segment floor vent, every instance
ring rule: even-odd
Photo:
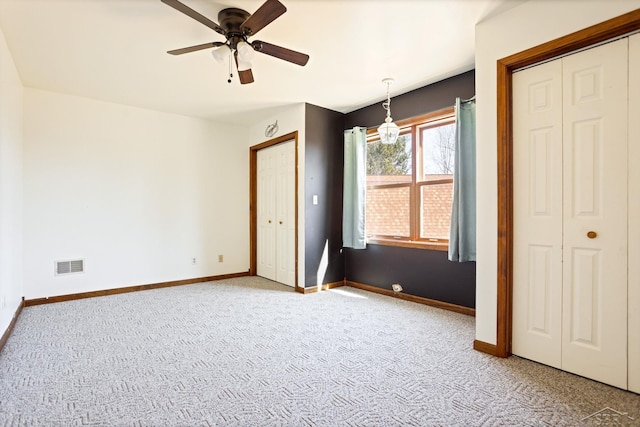
[[[78,273],[84,272],[84,260],[73,260],[69,261],[57,261],[56,263],[55,274],[58,275]]]

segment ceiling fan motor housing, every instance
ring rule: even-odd
[[[227,8],[220,11],[218,15],[218,20],[221,27],[225,29],[228,42],[231,49],[236,49],[237,44],[241,41],[246,41],[246,35],[244,35],[240,28],[242,25],[250,15],[247,11],[237,8]]]

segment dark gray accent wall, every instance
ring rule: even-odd
[[[337,282],[343,279],[387,289],[394,283],[401,283],[405,293],[468,307],[475,307],[475,263],[454,263],[447,261],[447,252],[369,244],[366,250],[342,249],[343,130],[356,126],[376,127],[383,121],[385,113],[379,102],[345,115],[334,111],[308,104],[305,110],[305,261],[305,286]],[[406,119],[453,106],[456,97],[469,98],[475,94],[475,74],[473,70],[392,98],[392,113],[394,120]],[[327,264],[325,269],[320,268],[326,250]],[[313,195],[318,195],[318,205],[313,205]]]
[[[393,283],[402,284],[404,293],[423,297],[471,308],[475,308],[475,263],[457,263],[449,262],[447,258],[447,252],[378,245],[368,245],[367,249],[363,250],[345,249],[348,280],[390,290]]]
[[[468,307],[475,308],[475,262],[457,263],[448,261],[446,252],[429,250],[377,245],[369,245],[365,250],[345,249],[345,271],[347,280],[387,289],[391,289],[391,284],[398,283],[402,285],[405,293]],[[393,121],[406,119],[453,106],[457,96],[466,99],[475,95],[475,71],[470,71],[393,98],[391,104]],[[376,127],[383,122],[386,113],[379,102],[347,114],[345,118],[345,128],[356,126]]]
[[[322,284],[331,283],[344,280],[345,275],[345,265],[342,250],[342,198],[343,176],[343,144],[344,114],[306,103],[305,114],[305,252],[306,250],[304,286],[312,286],[318,284],[318,277]],[[325,250],[328,263],[325,269],[321,267]],[[313,205],[313,195],[318,195],[318,205]]]

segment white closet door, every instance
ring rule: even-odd
[[[629,263],[628,272],[628,389],[640,394],[640,166],[640,34],[629,37],[629,155],[628,159],[629,171],[628,181],[629,185],[629,214],[628,223],[629,227],[628,254]]]
[[[276,189],[277,146],[267,148],[257,151],[257,267],[256,275],[272,280],[276,280]]]
[[[276,199],[277,225],[277,256],[276,281],[291,286],[295,286],[295,165],[295,145],[293,140],[278,145],[277,164],[277,195]]]
[[[561,61],[557,60],[513,74],[513,102],[514,124],[513,149],[514,173],[514,203],[513,332],[512,349],[513,353],[557,368],[561,367],[561,336],[562,266],[562,94]]]
[[[622,388],[627,388],[627,97],[627,38],[563,58],[563,158],[564,215],[563,284],[563,326],[562,369]],[[588,237],[594,231],[596,236]]]
[[[259,150],[257,154],[257,262],[257,275],[290,286],[295,286],[295,229],[295,141],[293,140]]]

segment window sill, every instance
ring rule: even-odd
[[[413,241],[390,239],[375,238],[367,239],[367,244],[383,245],[390,246],[405,247],[419,249],[429,250],[444,251],[448,251],[448,243],[428,242],[417,241]]]

